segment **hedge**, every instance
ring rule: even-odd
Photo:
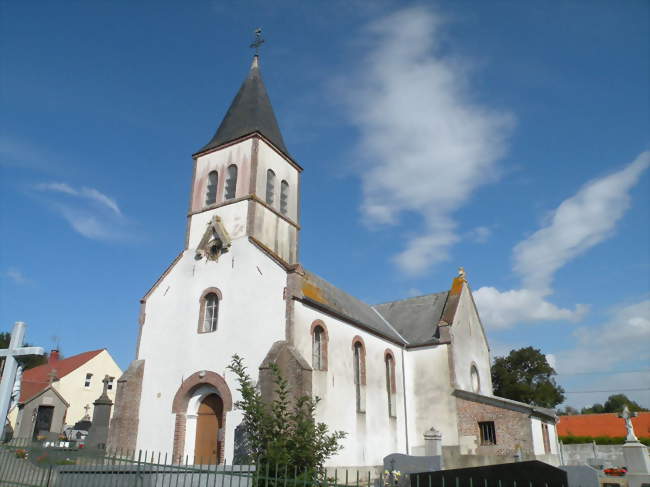
[[[568,436],[559,436],[560,441],[564,444],[581,444],[594,442],[600,445],[616,445],[625,443],[625,437],[618,437],[600,436],[596,437],[586,436],[574,436],[570,435]],[[647,446],[650,446],[650,436],[645,438],[639,438],[640,442]]]

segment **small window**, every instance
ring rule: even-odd
[[[216,331],[217,327],[218,313],[219,301],[218,297],[216,293],[210,293],[205,296],[204,311],[203,327],[202,332],[211,332]]]
[[[354,342],[353,355],[353,366],[356,403],[356,412],[364,412],[365,408],[364,399],[362,396],[363,392],[362,387],[364,383],[365,364],[364,363],[364,352],[362,343],[358,341]]]
[[[237,166],[233,164],[228,167],[227,172],[227,177],[225,185],[225,200],[234,199],[236,195],[237,177]]]
[[[285,216],[288,212],[288,202],[289,184],[284,179],[281,183],[280,207],[280,212]]]
[[[472,364],[470,374],[471,383],[471,387],[473,392],[478,393],[480,392],[480,377],[476,366]]]
[[[480,436],[481,445],[483,446],[496,445],[496,440],[495,425],[493,421],[489,421],[487,422],[479,422]]]
[[[93,374],[91,373],[87,373],[86,376],[85,380],[84,387],[89,388],[91,385],[91,381]]]
[[[217,189],[218,179],[218,175],[217,171],[211,171],[208,175],[208,182],[206,192],[206,197],[205,204],[210,205],[216,203]]]
[[[313,331],[312,344],[312,365],[314,370],[324,370],[324,332],[322,327],[316,326]]]
[[[394,394],[396,389],[395,380],[395,376],[394,361],[392,356],[387,354],[385,358],[385,363],[386,385],[388,405],[388,413],[390,417],[394,417],[395,413]]]
[[[546,423],[542,423],[542,432],[544,448],[546,454],[552,453],[551,452],[549,433],[548,425]]]
[[[275,180],[275,174],[270,168],[267,172],[266,189],[266,203],[272,206],[274,202]]]
[[[113,389],[113,385],[114,379],[112,378],[110,378],[108,382],[107,387],[108,390],[112,390]]]

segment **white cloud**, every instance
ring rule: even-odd
[[[584,326],[577,329],[574,334],[578,342],[574,348],[556,353],[559,372],[585,372],[607,370],[618,363],[628,361],[650,361],[650,300],[644,300],[612,311],[610,320],[598,326]]]
[[[87,238],[102,240],[120,240],[131,238],[132,234],[127,231],[128,222],[114,199],[94,188],[84,187],[77,189],[66,183],[58,182],[50,182],[33,185],[36,191],[62,195],[49,206],[59,213],[70,225],[75,231]]]
[[[512,117],[489,109],[473,101],[466,83],[466,71],[460,62],[440,53],[440,19],[432,10],[421,7],[404,8],[371,24],[364,32],[364,40],[370,47],[357,72],[346,84],[349,90],[348,103],[351,120],[360,132],[359,149],[363,190],[362,212],[367,223],[384,225],[397,223],[400,215],[410,211],[423,217],[425,231],[409,239],[404,250],[394,258],[399,268],[409,274],[421,274],[436,263],[447,258],[448,249],[458,238],[452,214],[465,203],[478,186],[493,179],[485,176],[498,174],[496,162],[505,152],[506,140],[512,125]]]
[[[588,183],[575,194],[561,203],[549,216],[547,223],[539,230],[514,247],[514,268],[524,282],[522,288],[505,291],[500,291],[493,287],[482,287],[474,293],[482,318],[489,327],[504,328],[518,323],[549,320],[564,320],[579,321],[587,311],[587,307],[579,304],[573,309],[560,308],[546,300],[552,293],[552,283],[555,273],[569,261],[611,236],[616,225],[630,205],[630,192],[650,164],[650,152],[643,152],[636,159],[621,170]]]
[[[16,284],[20,284],[20,285],[29,283],[30,281],[19,269],[12,267],[5,272],[5,276],[13,280]]]
[[[493,287],[482,287],[473,293],[483,322],[493,329],[507,327],[517,323],[532,321],[562,320],[577,321],[581,319],[588,310],[587,306],[578,304],[573,310],[560,308],[546,300],[544,295],[529,289],[519,289],[504,291],[500,291]]]
[[[485,226],[479,226],[467,232],[466,237],[480,244],[485,243],[488,241],[492,234],[492,228]]]
[[[569,261],[612,235],[612,231],[630,205],[629,191],[638,181],[640,177],[650,164],[650,151],[642,153],[631,163],[623,169],[610,175],[589,182],[573,196],[563,201],[550,217],[549,223],[514,248],[515,269],[522,277],[525,287],[544,291],[550,288],[554,273]]]

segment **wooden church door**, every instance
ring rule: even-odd
[[[223,437],[221,431],[223,427],[223,400],[216,394],[210,394],[204,398],[199,407],[197,417],[194,462],[206,464],[217,464],[222,461],[223,449]]]

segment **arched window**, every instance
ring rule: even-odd
[[[479,373],[477,367],[473,364],[471,367],[470,371],[471,387],[473,392],[478,393],[480,392],[480,378]]]
[[[314,370],[325,371],[327,370],[328,346],[328,337],[325,325],[321,320],[316,320],[312,325],[312,367]]]
[[[284,179],[281,183],[280,206],[280,212],[285,216],[288,212],[288,204],[289,188],[289,184]]]
[[[198,333],[207,333],[216,331],[218,324],[219,306],[221,298],[221,292],[215,288],[208,288],[202,295],[200,299],[200,305],[198,329]]]
[[[217,171],[211,171],[208,175],[208,182],[206,192],[206,197],[205,204],[208,205],[214,204],[216,202],[217,190],[218,179],[218,175]]]
[[[266,203],[272,206],[274,201],[275,181],[275,173],[270,169],[267,170],[266,191]]]
[[[395,363],[393,354],[388,349],[385,353],[385,364],[386,386],[388,405],[388,413],[390,417],[396,417],[396,392],[395,369]]]
[[[227,177],[225,185],[225,194],[224,198],[227,200],[234,199],[236,195],[237,177],[237,166],[233,164],[228,167],[227,172]]]
[[[356,401],[356,412],[365,412],[365,386],[366,382],[365,355],[365,351],[362,339],[360,337],[356,337],[353,341],[353,365],[354,381]]]

